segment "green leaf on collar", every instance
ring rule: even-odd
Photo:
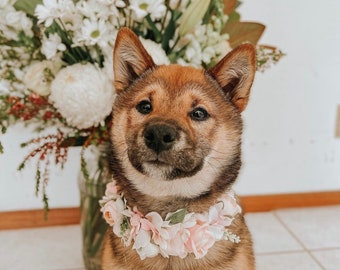
[[[175,224],[182,223],[184,220],[185,216],[187,213],[187,209],[181,209],[177,211],[171,215],[167,218],[167,221],[170,221],[170,224]]]

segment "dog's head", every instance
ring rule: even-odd
[[[111,134],[115,163],[114,167],[123,172],[125,178],[140,192],[153,196],[177,196],[192,198],[207,192],[219,181],[226,185],[234,181],[240,166],[240,141],[242,126],[240,113],[246,106],[255,71],[255,52],[252,45],[242,45],[227,55],[214,67],[208,71],[178,65],[156,66],[150,56],[143,47],[137,36],[127,28],[120,30],[117,38],[114,53],[114,70],[115,80],[114,84],[117,94],[113,109],[113,124]]]

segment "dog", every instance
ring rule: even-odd
[[[256,69],[255,60],[255,48],[250,44],[243,44],[231,51],[213,67],[208,70],[174,64],[157,66],[136,35],[126,27],[119,31],[114,48],[114,85],[117,95],[113,106],[111,136],[112,145],[111,162],[113,177],[119,190],[124,196],[124,203],[147,222],[147,212],[162,217],[164,221],[169,213],[179,213],[178,209],[186,209],[187,213],[201,214],[209,212],[223,194],[229,192],[237,177],[241,164],[241,143],[242,125],[241,112],[246,108]],[[102,266],[104,270],[204,270],[208,269],[223,270],[248,270],[255,269],[252,239],[241,213],[237,212],[228,228],[241,241],[230,241],[226,240],[214,241],[205,254],[199,257],[197,247],[191,247],[192,251],[180,256],[166,256],[157,253],[146,258],[141,258],[134,247],[133,239],[126,245],[122,239],[109,228],[103,244]],[[211,238],[211,234],[206,231],[201,236],[202,241]],[[184,248],[190,249],[186,242]],[[188,234],[188,229],[182,229]]]

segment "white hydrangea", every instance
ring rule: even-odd
[[[18,39],[18,32],[23,31],[28,36],[33,36],[32,28],[33,24],[31,20],[28,18],[24,12],[15,10],[16,9],[12,6],[15,3],[13,1],[4,1],[0,1],[0,31],[1,35],[9,40],[11,39],[16,40]],[[11,2],[14,3],[10,6]]]
[[[228,53],[231,49],[227,40],[229,35],[225,34],[221,35],[219,32],[214,29],[213,25],[209,24],[203,25],[201,24],[196,27],[193,32],[186,34],[185,36],[178,45],[180,47],[186,46],[185,53],[183,57],[178,59],[177,62],[182,65],[192,65],[196,67],[200,67],[202,63],[207,65],[214,61],[218,61],[222,57]]]
[[[51,90],[50,99],[61,114],[66,120],[68,124],[79,129],[86,129],[103,123],[105,117],[109,115],[111,111],[114,98],[114,92],[112,82],[108,78],[103,71],[90,63],[84,64],[79,63],[62,69],[56,76],[51,85]]]

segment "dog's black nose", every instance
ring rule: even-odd
[[[150,126],[145,129],[144,134],[145,143],[147,147],[153,150],[157,153],[159,153],[165,150],[169,150],[173,145],[178,137],[178,133],[175,127],[170,126],[172,125],[164,124],[155,124]]]

